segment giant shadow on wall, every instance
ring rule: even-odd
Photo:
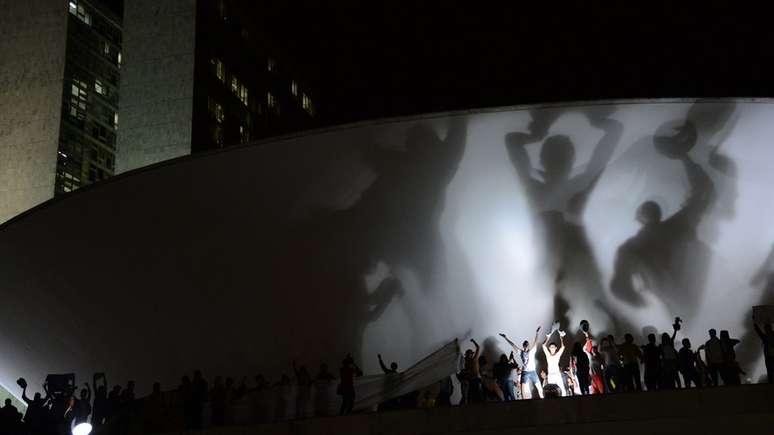
[[[689,185],[686,198],[679,210],[667,218],[662,216],[662,207],[654,200],[644,201],[636,210],[636,219],[642,225],[640,230],[617,249],[610,287],[612,293],[626,303],[635,306],[644,304],[644,293],[653,294],[676,314],[692,320],[703,299],[712,252],[709,245],[713,240],[706,241],[699,237],[699,228],[705,216],[718,202],[715,178],[726,192],[735,181],[734,163],[720,152],[721,143],[709,143],[721,131],[727,136],[733,124],[730,120],[736,107],[732,104],[705,106],[696,105],[690,108],[685,117],[662,124],[652,136],[643,139],[630,148],[632,154],[622,157],[636,165],[636,155],[648,146],[653,146],[663,158],[677,160],[683,166]],[[733,198],[723,197],[724,215],[733,215]],[[695,155],[706,161],[697,164]],[[645,177],[657,177],[659,174],[644,174]],[[707,231],[711,238],[715,231]],[[713,170],[719,174],[711,176]]]
[[[323,329],[325,336],[336,337],[336,342],[351,343],[353,347],[349,349],[356,361],[361,361],[361,346],[366,327],[379,319],[390,305],[410,292],[420,298],[442,291],[445,277],[445,250],[440,229],[440,219],[444,209],[447,186],[454,177],[465,149],[467,131],[465,118],[451,118],[443,141],[429,124],[417,123],[408,130],[404,146],[389,148],[373,145],[364,146],[364,159],[376,178],[360,195],[356,202],[344,210],[324,210],[312,213],[310,218],[296,222],[292,239],[283,242],[284,251],[276,253],[268,270],[279,271],[284,291],[296,292],[300,287],[311,293],[311,300],[298,302],[298,320],[319,319],[316,329]],[[427,315],[408,307],[412,330],[420,331],[423,327],[422,317]],[[386,265],[387,271],[372,288],[368,288],[366,279],[380,265]],[[416,279],[409,287],[400,279],[409,271]],[[421,340],[421,332],[407,340]]]
[[[583,318],[594,317],[598,319],[607,317],[607,313],[604,309],[606,297],[598,267],[586,233],[583,213],[589,197],[609,161],[622,135],[623,125],[611,117],[614,111],[611,106],[591,107],[584,111],[591,125],[603,131],[603,136],[594,148],[590,161],[580,174],[570,177],[575,165],[575,145],[572,138],[562,135],[546,137],[551,126],[563,112],[559,110],[535,110],[531,112],[532,120],[528,127],[528,132],[514,132],[506,135],[506,144],[512,163],[525,189],[536,220],[544,238],[547,274],[554,278],[555,290],[554,317],[566,325],[570,323],[576,324]],[[533,167],[525,148],[529,144],[541,142],[540,155],[541,170]]]

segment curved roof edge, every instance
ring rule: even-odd
[[[401,116],[380,118],[306,130],[267,138],[243,144],[229,146],[221,149],[205,151],[169,159],[117,174],[105,180],[82,187],[72,192],[49,199],[19,214],[0,224],[0,231],[34,213],[61,201],[136,174],[184,162],[193,159],[203,158],[220,153],[236,151],[251,147],[262,146],[269,143],[285,141],[303,137],[344,130],[395,123],[467,115],[471,115],[564,107],[593,106],[621,104],[633,105],[640,104],[682,104],[700,102],[731,102],[761,104],[774,104],[774,97],[681,97],[679,98],[638,98],[628,99],[582,100],[560,102],[540,103],[438,112]]]

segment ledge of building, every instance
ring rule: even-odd
[[[319,418],[276,423],[245,426],[215,427],[202,431],[214,435],[258,434],[285,435],[350,434],[373,435],[421,434],[426,435],[457,434],[482,434],[493,435],[519,433],[548,435],[559,434],[592,434],[659,435],[697,433],[704,435],[738,433],[770,433],[774,423],[774,385],[747,385],[736,387],[697,389],[631,394],[622,394],[481,404],[459,407],[407,410],[355,415],[344,417]]]

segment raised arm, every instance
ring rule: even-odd
[[[557,353],[557,355],[561,355],[564,351],[565,350],[564,337],[566,334],[565,332],[560,330],[559,332],[560,340],[560,347]]]
[[[597,178],[599,174],[603,171],[609,162],[622,135],[623,127],[622,123],[614,119],[608,117],[609,111],[598,108],[592,108],[594,112],[587,114],[591,125],[606,132],[597,144],[582,177],[592,180]]]
[[[673,328],[673,333],[671,337],[671,341],[673,346],[674,346],[674,341],[676,337],[677,331],[678,330]]]
[[[475,348],[474,359],[476,359],[477,360],[479,356],[480,350],[479,344],[473,339],[469,340],[474,344]]]
[[[500,333],[499,335],[504,339],[505,339],[507,343],[511,346],[514,351],[519,351],[516,344],[509,339],[504,333]]]
[[[667,220],[677,225],[693,228],[697,225],[707,209],[714,201],[716,197],[714,185],[711,179],[704,169],[698,164],[692,161],[690,157],[686,155],[682,160],[691,189],[690,193],[680,210]]]
[[[467,120],[463,117],[458,117],[449,120],[449,124],[446,137],[444,141],[444,145],[443,156],[439,156],[444,160],[443,168],[444,172],[443,177],[449,181],[456,173],[465,150],[467,138]]]
[[[27,405],[30,405],[32,401],[26,396],[26,385],[22,390],[22,398],[25,403],[27,403]]]
[[[532,350],[533,348],[537,346],[538,342],[539,333],[541,329],[541,326],[538,326],[535,333],[535,336],[532,343],[528,349],[528,350]]]
[[[512,164],[516,170],[518,176],[525,186],[530,194],[534,194],[534,190],[538,181],[532,177],[533,168],[525,147],[530,144],[538,142],[545,138],[551,125],[555,120],[557,116],[554,111],[548,110],[536,110],[531,112],[532,119],[528,128],[529,132],[516,132],[508,133],[505,138],[506,146]]]
[[[389,374],[392,373],[386,366],[383,361],[381,354],[378,354],[378,361],[380,366],[382,370],[385,374]]]

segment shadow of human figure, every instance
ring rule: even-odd
[[[605,316],[598,313],[596,303],[605,299],[601,276],[586,233],[583,215],[588,200],[621,138],[623,127],[620,122],[610,117],[612,110],[609,106],[589,107],[585,113],[591,125],[605,133],[595,147],[588,163],[580,174],[570,175],[575,168],[575,147],[571,138],[563,135],[548,136],[549,129],[562,112],[554,110],[536,110],[531,112],[532,119],[528,127],[528,132],[513,132],[506,135],[505,140],[510,159],[526,191],[531,208],[544,234],[547,275],[555,278],[556,292],[568,305],[555,304],[554,319],[562,319],[569,323],[577,323],[583,318]],[[528,145],[542,141],[540,159],[542,170],[533,167],[526,149]],[[567,308],[572,311],[572,320]]]
[[[610,285],[612,293],[630,305],[641,306],[645,300],[641,293],[647,292],[656,296],[668,306],[692,314],[702,297],[711,250],[697,235],[697,230],[702,218],[716,198],[714,184],[704,168],[692,159],[690,152],[696,143],[697,131],[692,122],[686,121],[665,123],[658,130],[653,140],[656,149],[667,158],[678,159],[682,164],[690,185],[690,191],[680,210],[664,219],[659,203],[650,200],[643,202],[636,211],[636,218],[642,228],[618,248],[614,262],[614,270]]]
[[[355,362],[362,363],[362,340],[367,326],[378,320],[396,299],[406,295],[406,284],[401,280],[400,271],[406,269],[416,275],[422,295],[443,288],[435,283],[444,266],[444,247],[439,226],[445,203],[446,189],[456,172],[465,147],[467,122],[462,118],[451,118],[449,122],[446,137],[442,140],[428,124],[417,124],[408,131],[404,147],[388,149],[373,146],[364,148],[362,157],[376,174],[376,179],[360,196],[358,201],[348,209],[324,212],[296,224],[293,239],[287,241],[272,259],[274,266],[283,277],[282,286],[291,293],[305,287],[305,300],[294,314],[293,324],[312,324],[321,329],[318,335],[331,337],[338,349],[329,349],[321,343],[315,343],[316,352],[351,352]],[[418,338],[428,322],[422,322],[422,313],[409,311],[408,319]],[[374,273],[380,265],[386,265],[387,270],[369,287],[366,278]]]
[[[457,171],[465,149],[467,133],[467,121],[463,118],[449,119],[446,136],[443,140],[428,124],[419,123],[409,128],[404,148],[367,147],[364,151],[363,157],[369,167],[379,175],[376,181],[361,195],[361,199],[348,211],[352,219],[369,224],[370,229],[379,227],[379,231],[366,231],[363,235],[367,245],[392,269],[405,268],[412,271],[418,278],[420,291],[431,292],[438,288],[438,280],[445,270],[443,241],[441,237],[440,220],[445,207],[446,190]]]
[[[712,251],[709,244],[717,237],[719,220],[733,217],[736,197],[736,164],[721,151],[724,142],[735,126],[736,104],[698,101],[688,109],[685,116],[661,124],[653,134],[640,139],[618,160],[631,163],[622,169],[638,173],[647,189],[662,179],[670,179],[672,174],[658,171],[664,158],[680,162],[689,184],[689,191],[679,210],[667,218],[663,217],[662,205],[652,200],[642,202],[634,214],[641,227],[638,233],[626,240],[616,251],[610,285],[611,291],[618,299],[631,306],[643,306],[645,293],[651,294],[666,305],[682,313],[690,321],[696,313],[704,294]],[[645,160],[657,164],[644,172],[640,168]]]

